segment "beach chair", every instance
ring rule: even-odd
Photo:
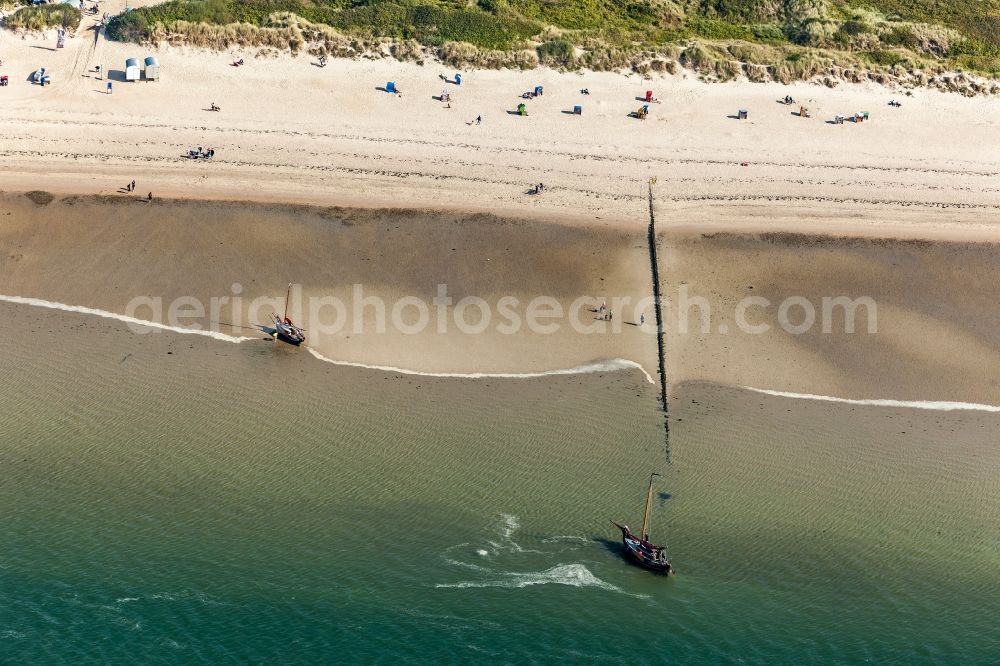
[[[388,81],[385,87],[386,92],[391,93],[398,93],[395,83],[391,81]]]
[[[807,118],[810,117],[809,114],[808,108],[804,106],[800,106],[799,117],[803,118]]]
[[[651,90],[647,90],[645,94],[645,102],[652,102],[653,100],[653,91]]]
[[[536,86],[534,89],[534,96],[541,96],[543,93],[543,87],[541,86]]]
[[[836,115],[834,121],[835,124],[844,124],[845,118],[844,116],[840,115]]]
[[[2,75],[4,76],[0,76],[0,86],[4,86],[4,87],[8,85],[8,76],[6,75]]]
[[[582,106],[580,105],[575,105],[573,108],[573,114],[578,115],[582,115]]]
[[[462,78],[460,73],[456,73],[454,76],[454,81],[456,85],[461,85]]]
[[[523,116],[527,116],[528,114],[527,115],[526,104],[522,103],[518,105],[517,110],[518,115]]]
[[[737,114],[737,118],[741,120],[748,119],[748,111],[745,109],[739,109]]]

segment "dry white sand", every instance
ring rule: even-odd
[[[636,75],[531,71],[465,71],[462,86],[446,85],[438,76],[452,71],[436,64],[334,60],[320,69],[310,56],[257,58],[249,51],[213,52],[193,48],[149,47],[94,40],[89,18],[64,50],[54,50],[55,36],[22,38],[7,31],[0,33],[0,57],[12,85],[1,90],[0,189],[39,189],[77,193],[112,193],[134,177],[140,194],[325,203],[477,209],[569,217],[579,221],[613,217],[646,223],[645,182],[656,176],[658,201],[685,218],[704,203],[800,204],[820,217],[831,202],[891,209],[926,205],[931,216],[961,206],[994,213],[1000,205],[1000,151],[996,151],[1000,100],[918,91],[912,96],[875,86],[847,86],[833,90],[814,85],[702,84],[689,74],[648,80]],[[98,63],[114,77],[122,74],[125,57],[152,54],[162,61],[161,82],[116,82],[111,96],[91,68]],[[660,99],[646,122],[627,117],[648,88]],[[524,91],[544,84],[545,96],[527,102],[529,117],[511,115]],[[801,119],[776,101],[788,93],[811,108],[813,118]],[[181,156],[197,145],[218,150],[212,163],[188,161]],[[41,65],[51,72],[55,84],[43,89],[24,80]],[[868,123],[827,124],[834,115],[870,111]],[[393,79],[405,94],[400,98],[375,89]],[[454,96],[450,110],[432,98],[445,88]],[[530,184],[545,182],[544,196],[527,196]],[[747,122],[730,118],[740,107],[751,111]],[[582,103],[583,116],[563,113]],[[246,66],[231,67],[234,57],[244,57]],[[893,98],[904,101],[901,109],[886,105]],[[206,111],[212,102],[221,106],[221,113]],[[483,125],[468,124],[482,115]]]

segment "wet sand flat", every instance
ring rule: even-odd
[[[1000,404],[1000,313],[994,290],[1000,276],[1000,246],[984,242],[838,236],[785,232],[666,231],[660,238],[666,271],[665,295],[671,299],[668,353],[672,381],[707,380],[733,385],[854,398],[872,398]],[[845,306],[832,306],[824,314],[824,299],[868,299],[873,307],[852,305],[854,332],[849,332],[849,317]],[[748,299],[762,299],[742,310],[747,328],[739,326],[738,307]],[[807,306],[814,313],[814,324],[803,329]],[[794,298],[783,321],[779,307]],[[686,316],[687,333],[680,332]]]

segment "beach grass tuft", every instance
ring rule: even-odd
[[[702,76],[723,79],[744,75],[755,80],[813,77],[825,70],[850,69],[891,77],[906,69],[936,72],[961,68],[991,76],[1000,72],[1000,0],[960,0],[946,5],[932,0],[721,0],[696,3],[673,0],[169,0],[162,4],[132,9],[112,19],[107,29],[110,38],[129,41],[180,41],[208,46],[249,45],[314,51],[331,48],[327,41],[339,43],[344,36],[357,42],[348,50],[358,55],[365,50],[412,60],[432,55],[455,65],[531,67],[539,63],[568,69],[667,71],[672,67],[661,62],[668,51]],[[336,32],[337,38],[322,37],[319,26]],[[308,31],[321,37],[322,43],[311,43]]]
[[[65,4],[56,4],[52,5],[31,6],[21,8],[9,15],[5,20],[5,26],[11,29],[31,31],[39,31],[51,28],[60,27],[70,30],[74,30],[79,26],[82,16],[78,9]]]

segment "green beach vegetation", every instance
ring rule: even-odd
[[[62,27],[73,31],[79,26],[82,16],[80,10],[67,4],[46,5],[28,6],[21,8],[14,12],[5,19],[4,25],[10,29],[36,31],[44,30],[49,28]]]
[[[753,80],[790,80],[828,76],[846,80],[907,72],[918,78],[960,70],[1000,77],[1000,0],[771,0],[169,0],[163,4],[135,9],[112,19],[107,32],[114,39],[134,41],[171,41],[218,47],[254,45],[347,56],[381,52],[401,58],[419,59],[426,51],[455,64],[532,67],[539,63],[569,69],[671,71],[678,63],[710,78],[727,80],[742,74]]]

